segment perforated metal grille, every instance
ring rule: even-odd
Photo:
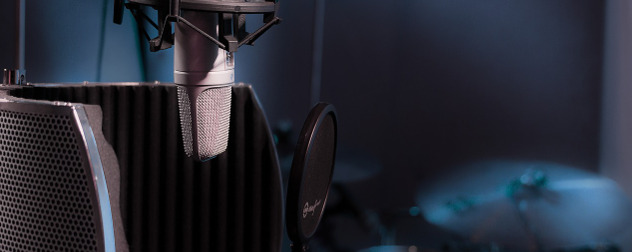
[[[191,157],[193,154],[192,125],[191,111],[191,107],[190,101],[186,89],[181,87],[177,87],[177,93],[179,104],[178,109],[179,107],[180,121],[182,130],[182,134],[185,152],[187,156]]]
[[[197,143],[198,157],[203,160],[216,156],[226,151],[229,137],[231,109],[232,86],[216,88],[209,88],[201,92],[197,98],[196,104],[192,104],[189,98],[187,89],[180,87],[177,89],[179,104],[180,119],[185,153],[190,157],[197,154],[193,153],[194,145]],[[193,127],[197,128],[197,139],[193,139]],[[197,115],[192,115],[193,111],[190,106],[195,106]],[[193,119],[196,119],[195,126]]]
[[[204,159],[212,157],[222,153],[226,150],[229,136],[231,107],[231,86],[226,87],[207,89],[199,95],[197,104],[197,111],[199,139],[199,155]]]
[[[93,206],[90,199],[88,177],[82,165],[80,152],[69,116],[22,113],[0,110],[0,251],[97,251],[96,228],[92,214]]]

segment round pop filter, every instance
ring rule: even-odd
[[[336,150],[337,128],[337,120],[334,106],[326,103],[318,103],[310,112],[302,128],[295,151],[289,178],[286,207],[286,223],[289,237],[293,242],[292,246],[294,251],[307,251],[307,242],[314,234],[318,226],[324,209],[333,175]]]

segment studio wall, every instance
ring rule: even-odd
[[[605,3],[601,1],[529,1],[511,2],[496,0],[476,1],[351,0],[325,2],[323,44],[322,79],[320,100],[331,102],[337,107],[340,119],[340,149],[363,154],[382,167],[381,173],[371,179],[355,183],[359,200],[372,207],[410,206],[419,185],[462,164],[482,159],[544,160],[593,171],[598,170],[600,150]],[[123,26],[112,24],[112,1],[52,1],[28,0],[27,5],[26,66],[30,82],[125,81],[172,81],[172,51],[149,54],[131,16],[126,13]],[[295,137],[310,107],[314,12],[314,1],[282,1],[279,15],[284,21],[261,37],[254,47],[243,47],[237,54],[236,80],[253,84],[272,126],[289,124]],[[1,32],[11,31],[10,19],[11,3],[3,3]],[[2,40],[1,64],[12,63],[12,43]],[[254,29],[261,21],[253,17],[248,23]]]

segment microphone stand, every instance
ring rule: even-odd
[[[529,222],[526,216],[526,213],[524,209],[521,205],[524,201],[512,197],[512,200],[513,204],[516,208],[518,217],[529,238],[533,243],[535,246],[535,251],[540,252],[544,252],[544,248],[540,238],[534,228]]]

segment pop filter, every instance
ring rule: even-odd
[[[286,224],[289,237],[293,242],[292,251],[308,251],[307,242],[316,231],[324,209],[333,175],[336,150],[337,128],[337,120],[334,106],[326,103],[318,103],[310,112],[302,128],[296,148],[289,179],[286,210]]]

